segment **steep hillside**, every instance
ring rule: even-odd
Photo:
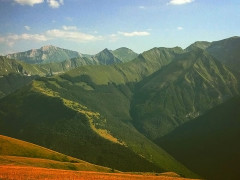
[[[90,171],[107,172],[111,172],[111,169],[100,166],[94,165],[84,161],[65,155],[51,150],[37,145],[20,140],[0,135],[0,165],[11,165],[26,166],[36,167],[53,168],[57,169],[78,170]]]
[[[174,58],[184,52],[181,48],[177,47],[173,48],[154,48],[141,54],[135,59],[129,62],[125,63],[118,64],[110,66],[86,66],[77,68],[62,75],[60,75],[61,78],[66,79],[72,82],[91,81],[97,85],[108,85],[109,83],[113,83],[118,85],[120,84],[135,83],[140,81],[144,78],[148,76],[157,71],[168,64],[171,63]]]
[[[215,59],[205,51],[197,48],[196,50],[182,54],[175,59],[169,65],[137,84],[136,89],[131,106],[132,107],[131,111],[135,126],[148,137],[154,139],[162,136],[166,134],[183,123],[198,116],[214,106],[239,93],[239,79],[230,70]]]
[[[44,46],[38,49],[33,49],[25,52],[21,52],[7,55],[7,58],[15,59],[23,61],[27,63],[34,64],[46,63],[57,62],[61,62],[72,58],[81,57],[81,54],[75,51],[68,50],[53,46],[49,45],[51,46]]]
[[[91,58],[99,64],[104,65],[108,65],[117,63],[121,63],[122,61],[113,55],[113,53],[107,49],[104,49],[104,50],[100,52]]]
[[[46,70],[38,66],[31,65],[23,62],[11,59],[5,58],[7,57],[0,56],[0,98],[1,98],[11,93],[27,84],[39,76],[42,76],[47,74]]]
[[[134,59],[139,55],[133,51],[132,50],[125,47],[121,47],[123,48],[119,48],[111,52],[114,54],[115,58],[116,57],[122,61],[122,62],[126,62],[130,61]]]
[[[240,146],[239,140],[240,136],[240,97],[236,97],[210,110],[205,114],[185,124],[166,136],[157,140],[157,143],[177,159],[191,169],[207,179],[239,179],[240,175],[239,168],[240,154],[239,150]]]
[[[38,144],[78,158],[86,160],[90,162],[121,170],[130,171],[147,171],[151,170],[160,171],[162,170],[154,165],[125,147],[121,142],[112,136],[110,132],[103,130],[94,124],[103,123],[105,120],[97,113],[87,110],[86,107],[72,101],[58,97],[56,93],[44,87],[43,83],[34,81],[33,85],[6,98],[3,98],[0,106],[1,126],[0,130],[2,134],[7,135]],[[131,157],[132,161],[126,164],[126,161]]]
[[[203,41],[198,41],[196,42],[195,42],[186,48],[186,51],[191,51],[197,48],[199,48],[205,50],[211,45],[211,42]]]
[[[77,57],[79,58],[74,58],[66,60],[62,62],[54,63],[40,64],[39,66],[47,72],[46,75],[50,75],[60,74],[76,68],[85,65],[94,65],[99,64],[91,59],[83,57]]]
[[[210,46],[207,49],[207,51],[223,63],[227,66],[234,70],[239,72],[240,66],[240,50],[239,52],[240,46],[240,37],[234,37],[230,38],[219,41],[212,42]]]
[[[29,64],[16,60],[7,58],[3,56],[0,56],[0,76],[7,75],[11,73],[19,73],[26,76],[37,75],[43,76],[44,75],[48,72],[39,66]]]

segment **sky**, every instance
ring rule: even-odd
[[[138,53],[148,50],[154,47],[173,47],[178,46],[185,48],[192,43],[196,41],[214,41],[236,36],[240,36],[240,0],[0,0],[0,54],[4,55],[10,53],[19,52],[39,48],[46,45],[52,45],[86,54],[95,54],[106,48],[113,50],[122,47],[127,47]]]

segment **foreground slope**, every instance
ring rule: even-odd
[[[0,165],[9,165],[26,166],[50,168],[60,169],[73,170],[95,171],[104,172],[111,172],[111,169],[100,166],[95,165],[66,155],[62,154],[40,146],[20,140],[1,135],[0,136]]]
[[[130,171],[151,171],[149,170],[161,171],[161,169],[133,152],[124,146],[114,138],[106,131],[96,128],[93,123],[98,123],[94,121],[105,121],[97,113],[87,110],[86,107],[72,101],[55,96],[55,93],[43,88],[40,83],[33,81],[34,85],[29,87],[10,96],[2,99],[0,107],[1,124],[0,131],[4,134],[41,145],[78,158],[86,160],[93,163],[110,167],[121,170]],[[126,164],[126,163],[131,156],[131,161]]]
[[[75,171],[71,171],[50,169],[38,168],[27,167],[11,166],[0,166],[0,178],[3,179],[21,180],[30,179],[43,180],[50,179],[54,180],[65,179],[92,180],[97,180],[101,179],[108,180],[127,180],[125,179],[132,180],[147,180],[145,179],[152,180],[188,180],[185,178],[183,178],[178,175],[174,173],[146,173],[148,174],[140,173],[107,173],[97,172]]]
[[[239,140],[240,136],[240,97],[236,97],[210,110],[205,114],[181,126],[171,133],[162,138],[158,139],[157,143],[177,159],[195,172],[208,179],[239,179],[240,175],[239,168],[240,154],[239,150],[240,146]]]

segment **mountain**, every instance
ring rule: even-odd
[[[146,79],[140,82],[136,86],[135,91],[131,105],[131,112],[134,123],[138,130],[151,139],[155,139],[167,134],[180,125],[202,114],[206,111],[213,107],[238,94],[239,94],[239,77],[204,50],[198,49],[193,50],[193,51],[181,54],[174,58],[171,63],[162,69],[154,73]]]
[[[198,41],[196,42],[195,42],[186,48],[186,51],[190,51],[195,49],[198,48],[205,50],[211,45],[211,42],[203,41]]]
[[[43,63],[60,62],[67,60],[72,58],[81,57],[81,54],[75,51],[64,49],[50,45],[48,46],[44,46],[39,49],[33,49],[25,52],[21,52],[7,55],[7,58],[20,60],[30,64],[39,64]]]
[[[239,150],[240,146],[239,140],[240,136],[240,98],[237,96],[220,105],[213,108],[201,116],[183,125],[164,137],[157,140],[157,143],[178,160],[195,172],[198,173],[207,179],[239,179],[240,175],[238,166],[240,159],[240,154]]]
[[[27,84],[39,76],[43,76],[47,74],[48,72],[44,69],[38,66],[36,66],[19,61],[11,59],[5,58],[7,57],[0,56],[0,98],[1,98],[11,93]]]
[[[19,73],[26,76],[37,75],[43,76],[48,72],[42,68],[41,67],[37,65],[33,65],[26,63],[23,62],[18,60],[10,59],[3,56],[0,56],[0,76],[9,75],[7,74],[14,73]]]
[[[104,167],[95,165],[60,153],[51,150],[37,145],[20,140],[0,135],[0,143],[1,147],[0,152],[0,165],[9,165],[26,166],[36,167],[53,168],[58,169],[75,170],[105,172],[111,172],[111,169]]]
[[[175,160],[159,147],[145,137],[135,129],[131,122],[132,121],[129,111],[134,83],[151,74],[171,62],[171,59],[183,51],[178,48],[166,49],[168,48],[156,48],[144,53],[136,59],[127,63],[108,66],[82,66],[61,75],[48,78],[41,78],[32,82],[32,83],[18,91],[0,100],[0,118],[1,122],[0,131],[2,134],[17,138],[38,144],[87,161],[96,164],[124,171],[151,171],[160,172],[173,171],[188,177],[198,177]]]
[[[120,60],[113,55],[112,51],[106,49],[101,52],[96,55],[97,56],[83,55],[82,57],[78,57],[65,60],[61,62],[58,62],[54,60],[50,63],[47,63],[47,60],[40,64],[29,64],[22,61],[17,60],[8,58],[21,58],[25,61],[28,57],[30,51],[20,54],[9,55],[6,57],[0,55],[0,82],[2,86],[0,88],[0,98],[1,98],[8,94],[13,92],[24,85],[30,82],[39,76],[50,76],[63,73],[65,72],[84,65],[107,65],[116,63],[120,63],[129,60],[125,58],[130,58],[131,54],[124,56],[120,54],[118,56],[123,58]],[[36,50],[32,50],[37,55],[41,54],[40,51],[45,51],[42,53],[48,53],[49,59],[54,59],[58,55],[62,57],[62,53],[66,51],[68,53],[72,51],[66,50],[52,46],[46,46]],[[32,61],[31,63],[36,62],[39,57],[31,55]],[[125,48],[126,53],[131,51]],[[123,54],[124,50],[121,51]]]
[[[126,62],[131,60],[137,57],[137,54],[131,50],[127,48],[120,48],[116,50],[112,51],[105,49],[97,54],[93,56],[85,54],[81,54],[75,51],[73,51],[49,45],[50,46],[44,46],[38,49],[34,49],[24,52],[9,54],[6,57],[10,59],[14,59],[23,61],[24,62],[31,64],[39,64],[58,63],[62,64],[61,63],[65,64],[70,62],[71,61],[77,61],[79,66],[80,65],[87,65],[96,64],[107,65],[117,63]]]
[[[112,50],[113,55],[119,59],[123,62],[127,62],[132,60],[136,58],[138,55],[138,54],[133,51],[132,50],[125,47],[121,47],[123,48],[119,48],[113,51]]]
[[[207,51],[227,66],[234,70],[239,72],[240,66],[240,50],[239,52],[240,46],[240,37],[231,37],[233,38],[224,39],[224,40],[212,42],[210,46],[207,49]]]
[[[121,63],[122,61],[113,55],[108,49],[104,49],[104,50],[100,52],[91,58],[93,58],[93,60],[95,60],[98,64],[105,65],[113,64],[117,63]]]
[[[190,46],[186,48],[186,51],[190,51],[197,48],[200,48],[205,50],[221,62],[227,66],[235,71],[238,71],[239,73],[240,65],[240,54],[239,50],[240,46],[240,37],[236,36],[234,37],[233,37],[225,39],[218,41],[210,42],[202,41],[198,41],[190,45]]]

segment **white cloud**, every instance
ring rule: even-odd
[[[95,36],[88,34],[83,33],[78,31],[69,31],[57,29],[51,29],[53,30],[48,30],[46,33],[47,37],[52,38],[61,38],[67,40],[75,41],[80,42],[85,42],[90,41],[101,40],[104,38],[101,36]]]
[[[59,8],[61,4],[62,6],[64,3],[64,1],[62,0],[47,0],[47,2],[51,8]]]
[[[21,35],[15,34],[10,34],[4,37],[0,37],[0,43],[4,43],[11,47],[12,46],[18,41],[22,40],[39,41],[47,41],[48,39],[45,35],[41,34],[31,34],[25,33],[23,34],[19,34]]]
[[[176,28],[178,29],[176,30],[183,30],[184,28],[180,26]]]
[[[143,6],[139,6],[140,9],[145,9],[147,7]]]
[[[119,32],[117,33],[127,37],[140,36],[146,36],[150,35],[150,33],[145,31],[139,32],[136,31],[132,32]]]
[[[20,34],[9,34],[5,36],[0,36],[0,43],[2,44],[6,44],[11,47],[12,46],[19,41],[35,41],[40,42],[52,40],[57,39],[70,41],[79,42],[90,42],[95,41],[102,40],[105,38],[102,36],[97,36],[89,34],[83,33],[77,30],[78,29],[74,26],[63,26],[63,28],[61,29],[51,29],[47,31],[40,34],[32,34],[28,33]]]
[[[30,27],[26,25],[26,26],[23,27],[28,31],[32,28]]]
[[[77,27],[75,26],[62,26],[63,29],[67,31],[70,30],[76,31],[77,29]]]
[[[191,3],[195,0],[169,0],[171,1],[167,4],[176,5],[183,5],[184,4]]]
[[[32,6],[36,4],[39,4],[44,2],[44,0],[14,0],[14,2],[15,2],[22,5],[27,5]]]

